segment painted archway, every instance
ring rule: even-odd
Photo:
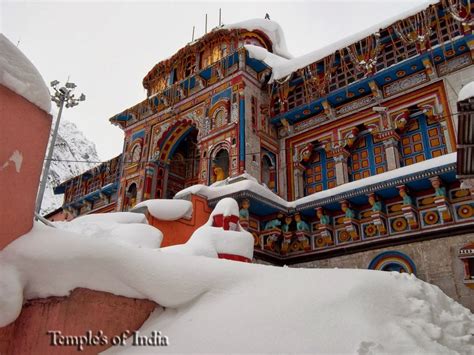
[[[396,251],[387,251],[377,255],[369,264],[368,269],[386,271],[396,271],[401,272],[412,273],[416,275],[416,267],[414,263],[411,258],[404,254],[400,252]]]
[[[199,166],[199,151],[197,143],[197,135],[198,131],[195,123],[191,120],[179,120],[171,126],[163,133],[153,149],[155,153],[154,158],[155,171],[152,178],[153,182],[147,185],[150,190],[150,196],[157,198],[172,198],[175,193],[188,186],[197,183],[197,179]],[[172,162],[177,162],[174,166]]]

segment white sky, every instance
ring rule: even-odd
[[[242,21],[251,18],[263,18],[267,13],[282,26],[289,51],[296,57],[362,30],[419,4],[424,0],[372,1],[347,1],[250,2],[246,1],[234,2],[225,1],[213,2],[95,2],[91,1],[77,2],[10,1],[0,0],[0,25],[1,31],[27,55],[43,76],[47,83],[56,79],[64,83],[69,78],[78,85],[77,93],[84,92],[88,99],[80,105],[63,111],[63,118],[74,122],[96,146],[101,159],[107,160],[121,153],[123,141],[123,133],[119,128],[111,125],[107,119],[146,98],[146,92],[141,83],[143,78],[156,63],[173,54],[191,40],[192,26],[196,26],[196,38],[204,34],[204,17],[208,13],[208,30],[218,25],[218,10],[222,7],[222,21],[226,24]]]

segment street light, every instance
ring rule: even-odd
[[[55,144],[59,127],[59,125],[64,105],[68,108],[71,108],[78,105],[80,101],[84,101],[86,97],[82,93],[79,98],[75,98],[72,92],[77,86],[74,83],[68,82],[63,87],[57,88],[60,82],[55,80],[50,83],[55,93],[51,95],[51,99],[57,106],[59,110],[50,144],[46,160],[42,175],[42,178],[36,202],[36,212],[39,216],[40,213],[42,202],[48,177]]]

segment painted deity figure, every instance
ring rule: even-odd
[[[295,219],[297,231],[304,231],[309,232],[310,229],[308,224],[304,221],[302,220],[300,215],[298,214],[296,214],[295,217]]]
[[[324,214],[324,212],[322,208],[318,208],[316,213],[318,218],[319,218],[320,223],[318,224],[326,226],[328,225],[330,221],[328,216]]]
[[[290,225],[292,221],[292,217],[290,216],[286,216],[285,219],[285,223],[282,227],[282,232],[286,233],[290,232]]]
[[[342,211],[345,213],[345,218],[350,219],[356,218],[355,217],[355,212],[350,208],[349,207],[348,203],[344,202],[341,206]]]
[[[446,188],[442,186],[441,185],[440,181],[437,179],[436,179],[432,181],[432,185],[435,190],[435,196],[438,197],[446,197]]]
[[[273,219],[273,220],[268,221],[265,226],[264,230],[269,230],[277,228],[280,226],[281,226],[281,221],[277,219]]]
[[[248,220],[249,218],[249,212],[248,210],[250,206],[250,202],[247,198],[242,201],[241,208],[239,211],[239,215],[240,219]]]
[[[219,166],[217,164],[213,166],[214,182],[221,181],[225,179],[225,173],[223,169]]]
[[[281,246],[281,254],[285,255],[288,251],[291,241],[292,237],[292,233],[290,231],[290,225],[292,221],[292,217],[290,216],[286,216],[285,219],[285,223],[282,227],[283,236],[283,240]]]
[[[413,203],[412,199],[408,194],[405,189],[402,188],[399,192],[399,194],[402,198],[403,200],[403,205],[412,205]]]
[[[372,211],[374,212],[378,212],[382,211],[382,204],[379,200],[378,202],[372,194],[368,199],[369,203],[372,207]]]

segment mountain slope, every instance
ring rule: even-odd
[[[88,140],[75,124],[64,119],[60,124],[59,130],[54,152],[42,205],[41,214],[44,215],[54,210],[62,205],[64,195],[54,195],[53,188],[62,182],[66,181],[70,178],[80,174],[97,165],[99,160],[95,145],[92,141]]]

